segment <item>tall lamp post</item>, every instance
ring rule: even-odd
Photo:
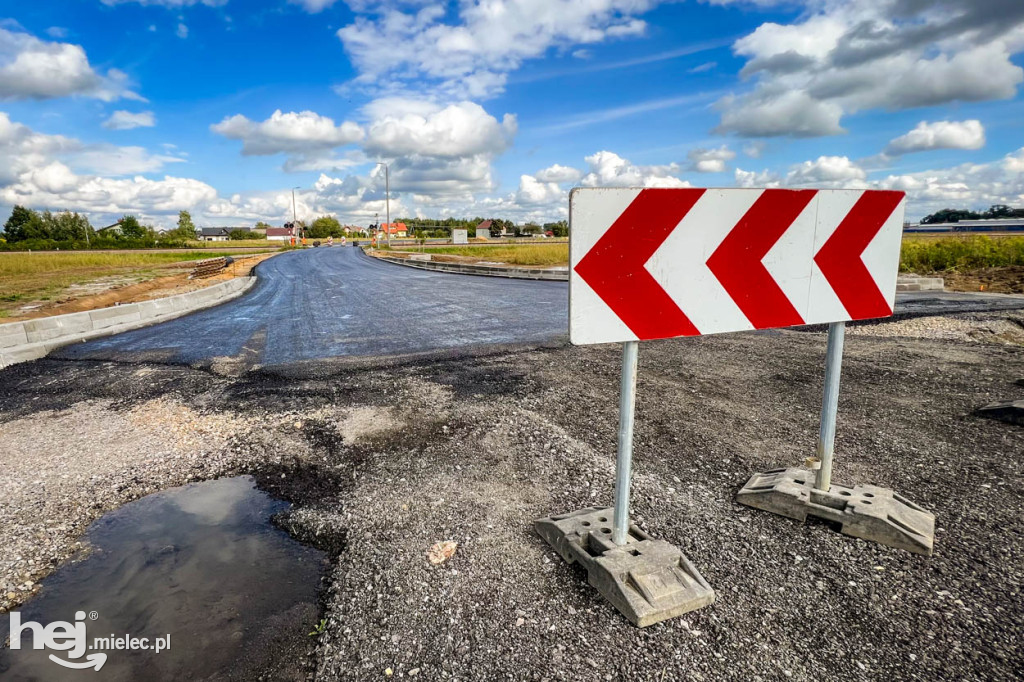
[[[387,163],[382,162],[378,162],[377,166],[384,166],[385,170],[386,190],[386,227],[387,244],[390,249],[390,235],[391,231],[389,201],[389,168]]]

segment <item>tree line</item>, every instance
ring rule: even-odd
[[[74,212],[66,211],[54,213],[50,211],[39,212],[16,204],[0,232],[0,248],[7,250],[29,250],[129,248],[178,247],[197,240],[196,229],[188,211],[181,211],[176,229],[159,234],[154,227],[142,224],[135,215],[125,215],[115,223],[116,228],[96,230],[85,215]]]
[[[964,209],[951,209],[947,208],[927,216],[921,220],[921,224],[956,223],[962,220],[1000,219],[1024,218],[1024,208],[1012,208],[1006,205],[994,205],[982,213]]]

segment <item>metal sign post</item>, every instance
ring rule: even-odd
[[[832,463],[833,459],[842,358],[845,338],[845,322],[836,322],[829,325],[826,356],[826,371],[817,452],[820,467],[817,472],[815,486],[817,490],[828,492],[831,486]]]
[[[616,545],[624,545],[627,541],[629,525],[629,506],[636,390],[638,357],[638,342],[632,341],[624,343],[623,351],[620,394],[618,444],[616,468],[615,497],[612,538]]]

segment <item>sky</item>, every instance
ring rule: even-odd
[[[292,218],[292,191],[300,220],[331,213],[347,224],[366,225],[385,217],[385,162],[389,169],[392,217],[488,217],[545,222],[567,218],[569,189],[576,186],[885,188],[907,191],[910,220],[945,207],[983,209],[996,203],[1024,206],[1024,1],[1011,0],[359,0],[0,0],[0,220],[15,206],[84,212],[98,226],[131,212],[151,224],[170,228],[185,209],[199,226],[281,223]]]

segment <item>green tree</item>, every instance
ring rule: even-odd
[[[147,232],[146,228],[142,226],[136,217],[132,215],[125,215],[120,221],[121,233],[123,237],[127,239],[138,240],[143,239],[147,236]]]
[[[250,231],[241,229],[234,229],[229,232],[228,236],[230,240],[244,240],[251,239],[252,235]]]
[[[188,211],[183,210],[179,212],[179,217],[176,228],[167,232],[165,238],[172,241],[181,242],[195,241],[197,237],[196,232],[196,228]]]
[[[6,240],[11,243],[31,239],[42,239],[46,238],[45,228],[40,215],[31,209],[16,204],[4,226],[4,232]]]
[[[59,241],[87,241],[95,234],[87,218],[79,214],[68,211],[52,214],[47,211],[42,214],[41,218],[47,238]]]
[[[551,231],[554,237],[564,237],[568,236],[568,223],[564,220],[544,224],[544,232]]]
[[[334,237],[338,238],[343,236],[342,228],[338,220],[332,216],[326,215],[317,218],[313,221],[308,230],[306,236],[315,239],[323,239],[329,237]]]

